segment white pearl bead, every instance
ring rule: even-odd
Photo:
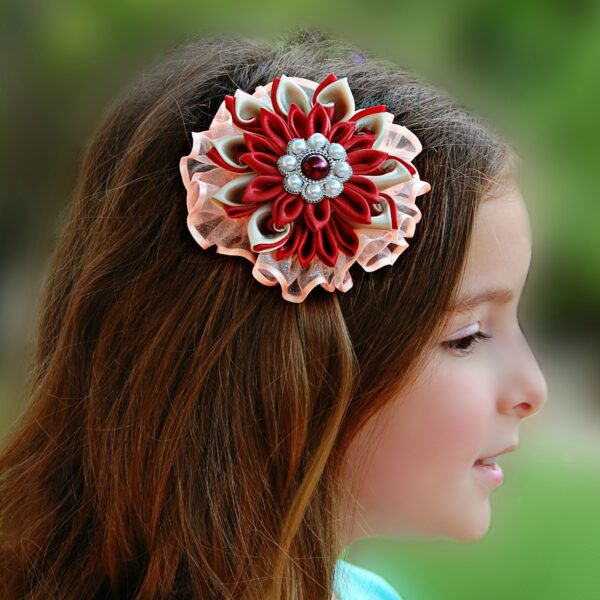
[[[289,172],[295,170],[297,166],[298,162],[296,157],[292,155],[287,154],[280,157],[278,161],[278,166],[283,170]]]
[[[335,179],[331,179],[326,181],[323,187],[324,187],[325,194],[329,197],[334,197],[340,194],[343,188],[342,183]]]
[[[334,165],[333,171],[335,175],[343,179],[348,177],[352,173],[351,168],[349,164],[345,162],[339,162]]]
[[[324,146],[327,141],[326,137],[320,133],[314,133],[308,138],[307,142],[310,147],[314,149],[318,149]]]
[[[346,156],[346,150],[341,144],[337,143],[333,143],[329,145],[328,153],[330,157],[337,160],[342,159]]]
[[[318,183],[309,183],[306,187],[303,193],[304,197],[309,201],[316,201],[320,200],[323,196],[323,187]]]
[[[288,150],[294,154],[298,155],[304,153],[307,149],[307,144],[305,140],[301,138],[295,138],[288,143]]]
[[[297,174],[291,174],[285,178],[285,185],[288,190],[292,193],[296,193],[300,192],[304,183],[303,179]]]

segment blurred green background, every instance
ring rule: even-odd
[[[23,386],[35,322],[37,296],[82,157],[82,150],[102,111],[131,77],[183,39],[234,31],[270,41],[296,25],[311,26],[349,41],[363,51],[392,61],[444,89],[499,129],[525,157],[524,191],[530,208],[534,239],[532,271],[521,302],[520,318],[549,384],[549,399],[542,412],[520,426],[520,451],[504,459],[505,483],[492,494],[492,524],[487,535],[478,542],[362,540],[348,548],[348,559],[378,571],[396,587],[406,600],[600,599],[600,296],[600,202],[596,194],[600,155],[600,2],[581,1],[536,3],[510,0],[495,4],[462,0],[444,3],[425,0],[416,3],[384,1],[207,3],[178,0],[106,0],[95,2],[4,2],[0,7],[0,72],[0,150],[2,207],[0,225],[0,438],[4,437],[26,402]]]

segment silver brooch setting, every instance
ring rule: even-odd
[[[283,186],[288,193],[295,194],[301,194],[305,201],[313,203],[320,202],[324,197],[335,198],[343,192],[343,183],[352,176],[352,168],[346,160],[346,150],[341,144],[329,141],[322,133],[315,133],[306,139],[300,138],[295,138],[289,141],[286,148],[287,153],[279,158],[277,162],[277,168],[284,177]]]

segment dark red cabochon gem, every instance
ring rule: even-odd
[[[329,162],[322,154],[315,154],[307,156],[302,162],[301,169],[305,176],[313,180],[320,180],[324,178],[329,174],[330,168]]]

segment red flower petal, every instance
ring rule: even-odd
[[[279,105],[277,101],[277,89],[278,89],[281,77],[277,75],[273,80],[270,95],[272,105],[276,113],[281,117],[285,118],[285,114]]]
[[[240,155],[240,161],[247,165],[257,173],[267,175],[278,175],[279,171],[277,167],[277,157],[274,155],[261,152],[250,152]]]
[[[340,251],[349,256],[353,256],[358,251],[359,242],[356,230],[350,225],[341,219],[340,220],[334,212],[329,224],[329,227],[335,238]]]
[[[316,234],[306,228],[305,228],[298,243],[297,252],[298,259],[302,267],[304,268],[308,267],[310,263],[316,254],[317,250],[317,241]]]
[[[329,138],[330,143],[339,143],[343,145],[350,139],[356,127],[356,123],[352,121],[339,121],[332,126],[330,131]]]
[[[258,175],[249,181],[242,195],[242,201],[250,203],[255,201],[260,203],[274,200],[280,194],[283,189],[281,176],[267,175]]]
[[[369,107],[365,108],[358,111],[348,119],[351,121],[356,121],[368,115],[376,113],[385,112],[387,111],[387,105],[376,105]]]
[[[287,143],[294,137],[285,120],[280,116],[266,109],[261,108],[260,113],[260,119],[263,130],[270,140],[278,149],[283,155],[286,151]]]
[[[388,157],[395,160],[405,166],[409,173],[414,176],[417,172],[415,167],[410,163],[404,160],[399,157],[392,155]]]
[[[289,107],[288,119],[289,125],[295,137],[302,138],[308,137],[307,133],[307,116],[301,108],[297,104],[293,103]]]
[[[289,223],[297,219],[302,213],[304,209],[305,201],[300,195],[291,194],[284,190],[274,201],[272,213],[275,224],[280,228]]]
[[[256,209],[260,207],[259,203],[254,202],[246,204],[243,205],[235,206],[224,204],[222,205],[225,211],[227,216],[231,218],[238,218],[248,216],[252,214]]]
[[[356,133],[344,144],[347,152],[355,151],[362,149],[371,149],[375,140],[377,136],[375,134],[367,133],[360,133]]]
[[[370,205],[362,195],[351,192],[347,194],[345,188],[341,195],[334,199],[334,209],[337,215],[348,221],[367,224],[371,222]]]
[[[245,145],[250,152],[260,152],[273,154],[278,157],[281,155],[276,145],[271,142],[266,136],[254,133],[243,132]]]
[[[374,182],[364,177],[354,176],[344,183],[344,189],[340,196],[334,199],[334,211],[345,220],[354,222],[367,224],[371,223],[371,204],[379,202],[379,194],[378,189]]]
[[[307,202],[304,211],[304,219],[307,226],[310,230],[315,232],[325,226],[329,220],[331,212],[330,198],[324,198],[319,202],[315,203]]]
[[[374,149],[359,149],[348,152],[346,161],[352,166],[353,173],[360,174],[368,174],[376,171],[381,164],[389,157],[388,153]]]
[[[378,203],[380,194],[376,184],[369,178],[359,175],[352,175],[349,180],[344,183],[344,192],[348,191],[353,193],[360,194],[371,204]]]
[[[307,122],[306,137],[308,137],[314,133],[322,133],[326,138],[329,134],[331,127],[330,118],[328,112],[322,104],[316,103],[311,109],[307,117]]]
[[[397,210],[395,202],[390,195],[384,193],[380,193],[381,198],[389,204],[392,221],[392,229],[398,229],[397,216]]]
[[[328,107],[323,105],[329,119],[331,125],[335,122],[334,119],[336,109],[335,105],[332,105]]]
[[[334,267],[336,263],[339,251],[335,235],[328,224],[319,230],[316,235],[317,237],[317,254],[323,263],[330,267]]]
[[[275,259],[280,260],[285,259],[295,252],[306,228],[301,219],[295,220],[292,225],[292,231],[290,236],[283,245],[276,250]]]
[[[223,158],[217,149],[218,148],[213,146],[206,152],[206,156],[216,164],[222,168],[232,172],[239,173],[244,173],[248,172],[248,168],[246,165],[240,164],[239,168],[233,167],[223,159]],[[240,153],[235,156],[235,161],[236,159],[239,163],[239,159],[242,153]]]

